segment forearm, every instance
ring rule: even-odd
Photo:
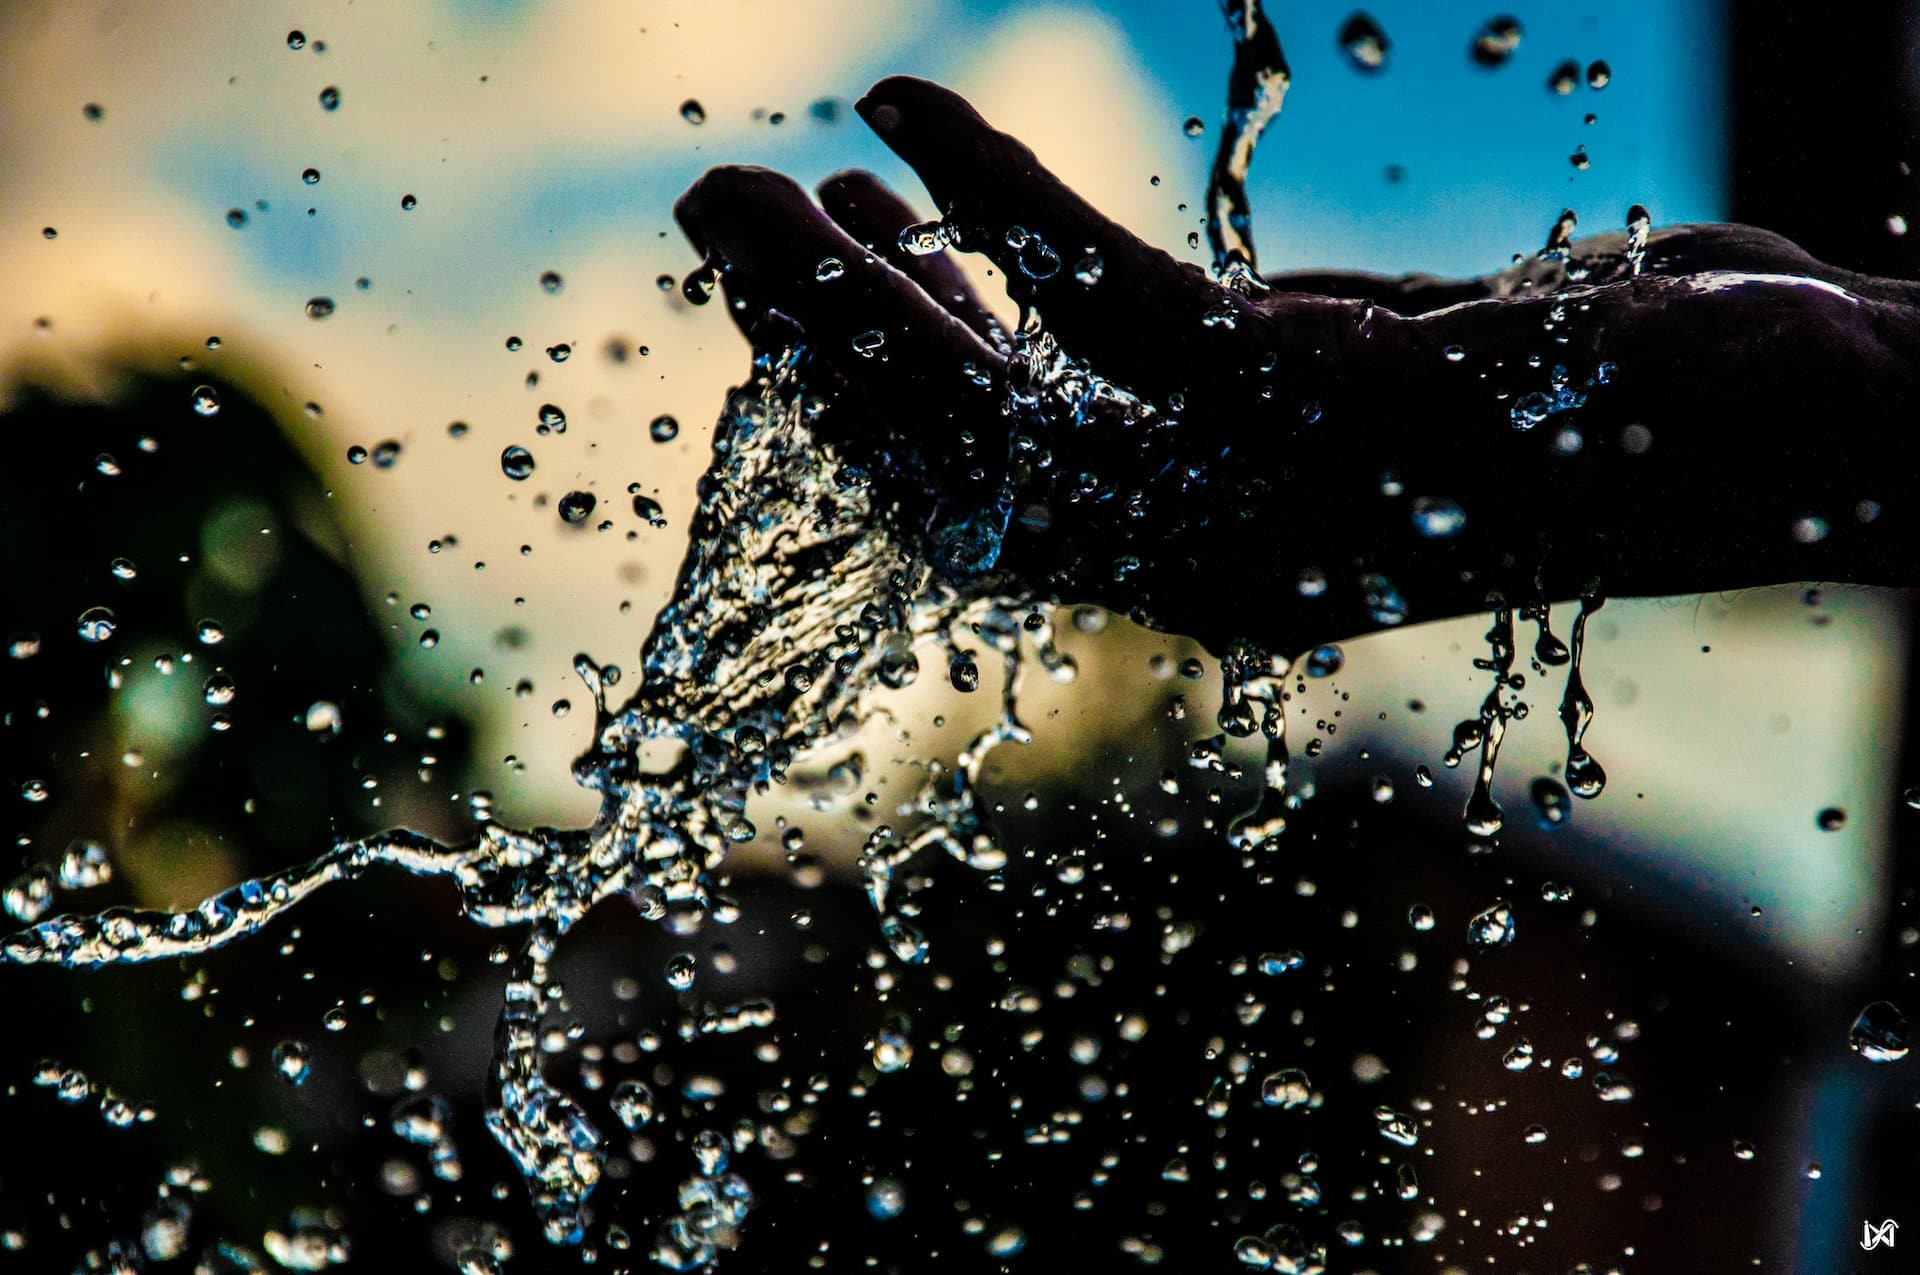
[[[1598,590],[1614,596],[1670,595],[1812,579],[1891,585],[1920,583],[1920,473],[1910,442],[1920,398],[1920,342],[1912,309],[1807,283],[1733,286],[1701,277],[1649,279],[1528,301],[1462,307],[1410,319],[1377,312],[1367,338],[1327,372],[1308,411],[1278,391],[1267,416],[1223,453],[1206,422],[1087,439],[1024,488],[1008,543],[1008,563],[1057,596],[1100,603],[1220,648],[1239,637],[1285,651],[1386,626],[1483,610],[1495,594],[1517,604]]]

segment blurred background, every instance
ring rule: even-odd
[[[1510,733],[1498,776],[1510,823],[1496,854],[1475,854],[1458,822],[1468,776],[1439,759],[1486,692],[1481,617],[1346,642],[1342,666],[1298,697],[1305,807],[1277,851],[1243,863],[1216,831],[1250,796],[1259,758],[1236,744],[1214,771],[1186,760],[1212,730],[1218,666],[1194,645],[1088,611],[1062,626],[1079,680],[1031,684],[1021,712],[1039,738],[989,767],[1014,863],[994,877],[927,865],[929,967],[891,970],[850,868],[862,836],[994,708],[923,682],[768,804],[761,826],[805,827],[804,853],[762,837],[732,865],[745,919],[688,942],[602,909],[567,947],[575,1032],[555,1044],[554,1072],[590,1093],[640,1075],[680,1107],[616,1150],[587,1251],[612,1269],[642,1268],[698,1127],[750,1125],[758,1209],[723,1269],[1009,1269],[1075,1254],[1182,1269],[1232,1268],[1235,1238],[1283,1226],[1331,1249],[1330,1268],[1851,1269],[1863,1219],[1894,1217],[1915,1165],[1913,1064],[1869,1065],[1847,1043],[1862,1005],[1906,996],[1913,965],[1909,598],[1796,584],[1726,597],[1611,602],[1592,619],[1585,668],[1608,790],[1556,820],[1558,673]],[[567,775],[593,723],[575,652],[630,666],[672,582],[714,418],[747,353],[724,314],[685,303],[671,200],[711,162],[761,162],[809,182],[856,164],[925,199],[849,106],[878,75],[908,71],[948,82],[1117,220],[1191,261],[1231,50],[1212,3],[686,2],[150,4],[14,2],[0,18],[0,407],[6,417],[3,776],[14,838],[8,924],[117,902],[169,908],[389,825],[462,837],[480,801],[514,825],[584,825],[597,806]],[[27,1270],[110,1269],[112,1244],[161,1269],[191,1269],[223,1240],[298,1269],[297,1236],[347,1236],[355,1261],[456,1264],[462,1252],[510,1253],[509,1270],[569,1268],[583,1255],[547,1250],[477,1108],[499,994],[493,935],[461,923],[447,890],[384,878],[335,891],[259,939],[196,962],[91,975],[0,968],[17,1029],[0,1051],[11,1155],[0,1163],[0,1263]],[[1283,5],[1273,14],[1296,78],[1249,186],[1265,267],[1484,273],[1540,246],[1563,206],[1608,231],[1639,201],[1662,223],[1732,218],[1779,230],[1836,264],[1911,277],[1916,11],[1876,4],[1845,21],[1695,0],[1635,10],[1564,4],[1495,9],[1448,2],[1367,6],[1387,42],[1378,67],[1341,43],[1351,6]],[[716,1004],[768,997],[780,1025],[752,1039],[679,1039]],[[1468,959],[1466,919],[1502,897],[1520,918],[1512,950]],[[1307,1122],[1259,1101],[1260,1077],[1285,1064],[1314,1076]],[[868,1051],[890,1015],[910,1016],[922,1061],[881,1076]],[[444,1103],[453,1164],[390,1127],[427,1098]],[[1478,31],[1511,15],[1521,36],[1497,67],[1468,56]],[[300,1039],[315,1061],[298,1089],[273,1077],[272,1047]],[[1381,1103],[1426,1125],[1414,1148],[1378,1137]],[[704,971],[691,993],[661,981],[667,956],[690,946]],[[108,1088],[154,1110],[124,1129],[97,1114]],[[572,491],[598,498],[579,524],[555,508]],[[506,447],[532,452],[530,477],[502,473]],[[663,528],[629,510],[633,491],[664,507]],[[192,1201],[190,1239],[166,1241],[179,1203]],[[85,1102],[62,1105],[58,1078],[77,1069]]]

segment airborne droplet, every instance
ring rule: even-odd
[[[104,642],[112,636],[116,627],[116,620],[113,610],[102,605],[85,609],[77,619],[77,633],[83,640],[95,643]]]
[[[1870,1062],[1881,1063],[1896,1061],[1906,1057],[1909,1051],[1909,1023],[1902,1011],[1888,1001],[1876,1001],[1864,1007],[1856,1018],[1849,1032],[1849,1046],[1856,1053]]]
[[[1479,949],[1487,949],[1507,947],[1514,937],[1515,924],[1510,905],[1504,900],[1500,900],[1490,907],[1474,916],[1469,922],[1467,938],[1470,946]]]
[[[274,1071],[286,1083],[297,1087],[305,1083],[310,1073],[310,1053],[307,1044],[293,1039],[286,1039],[274,1046],[271,1057]]]
[[[1500,16],[1487,21],[1476,34],[1470,47],[1470,56],[1475,64],[1484,68],[1495,68],[1505,64],[1520,45],[1524,30],[1516,17]]]
[[[504,449],[501,455],[501,467],[504,474],[513,481],[524,481],[534,472],[535,462],[531,453],[524,447],[514,445]]]
[[[1338,40],[1354,69],[1369,74],[1376,73],[1384,67],[1390,44],[1385,34],[1371,16],[1363,12],[1357,12],[1348,18],[1339,33]]]
[[[1262,1080],[1261,1091],[1262,1101],[1268,1106],[1291,1110],[1306,1105],[1312,1099],[1312,1088],[1310,1079],[1304,1071],[1296,1068],[1287,1068],[1270,1074]]]
[[[578,525],[584,522],[591,514],[597,502],[596,496],[589,492],[575,490],[567,493],[561,497],[556,506],[558,514],[563,521],[571,525]]]

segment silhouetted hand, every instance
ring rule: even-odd
[[[1836,270],[1765,230],[1700,225],[1571,241],[1564,220],[1543,253],[1500,273],[1467,282],[1315,272],[1226,285],[1132,236],[1062,185],[1017,141],[992,129],[959,96],[926,81],[896,76],[876,84],[856,110],[924,180],[955,248],[986,254],[1035,323],[1020,334],[1001,330],[943,250],[917,255],[900,244],[916,213],[865,172],[844,172],[821,185],[818,206],[792,181],[762,168],[716,167],[696,182],[675,209],[685,232],[717,268],[735,319],[759,348],[804,345],[818,385],[835,397],[822,434],[875,483],[895,516],[924,530],[948,571],[998,571],[1057,599],[1098,602],[1221,649],[1240,637],[1282,653],[1382,626],[1600,591],[1613,595],[1679,594],[1812,578],[1898,585],[1920,581],[1920,473],[1912,442],[1920,385],[1920,286]]]

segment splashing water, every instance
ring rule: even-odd
[[[605,698],[622,673],[580,656],[575,667],[595,698],[595,743],[573,768],[579,783],[602,794],[602,812],[589,828],[515,830],[486,818],[471,842],[449,846],[403,829],[340,844],[304,865],[240,883],[181,913],[120,908],[44,920],[0,942],[0,961],[90,968],[200,955],[256,933],[319,890],[379,866],[455,882],[464,916],[487,928],[530,927],[509,969],[487,1090],[486,1122],[525,1180],[549,1241],[578,1244],[584,1236],[584,1208],[603,1166],[602,1135],[581,1105],[544,1078],[539,1041],[544,1017],[565,1005],[551,965],[567,931],[601,901],[621,895],[675,934],[736,917],[738,908],[711,884],[729,846],[756,837],[745,811],[749,797],[781,782],[797,755],[858,725],[861,694],[878,685],[901,685],[915,647],[969,616],[1004,659],[1002,718],[963,749],[949,784],[930,783],[916,806],[928,825],[897,841],[890,827],[877,830],[862,861],[889,946],[904,960],[919,960],[925,948],[908,922],[887,912],[891,871],[930,845],[983,868],[1006,861],[974,807],[978,770],[994,744],[1029,738],[1015,716],[1022,633],[1003,600],[966,597],[933,577],[914,552],[875,518],[866,488],[843,479],[832,451],[815,440],[809,423],[820,406],[801,391],[791,355],[764,360],[755,384],[734,394],[720,423],[678,586],[642,649],[643,684],[624,707],[610,712]],[[701,1265],[733,1240],[751,1197],[739,1179],[704,1167],[692,1194],[713,1196],[696,1220],[684,1215],[663,1229],[659,1260],[682,1269]],[[1047,668],[1067,670],[1045,623],[1028,627]],[[679,757],[663,772],[643,772],[639,759],[664,747]]]
[[[1277,36],[1259,0],[1224,0],[1225,15],[1235,48],[1228,84],[1227,106],[1207,194],[1207,229],[1216,272],[1224,280],[1250,285],[1258,282],[1246,180],[1261,133],[1280,113],[1292,76]]]
[[[486,1088],[485,1124],[519,1171],[548,1241],[578,1245],[586,1235],[589,1200],[606,1166],[605,1136],[581,1104],[545,1076],[541,1041],[548,1016],[566,1008],[553,964],[571,928],[602,902],[621,896],[673,935],[736,919],[739,909],[715,884],[730,847],[756,839],[748,802],[785,781],[796,759],[857,729],[872,692],[912,681],[919,647],[941,647],[957,684],[978,682],[980,668],[950,635],[964,624],[1001,658],[999,715],[961,749],[951,766],[927,762],[928,780],[902,811],[904,826],[878,825],[868,834],[858,867],[888,952],[905,965],[927,960],[928,941],[897,904],[895,880],[916,857],[933,848],[985,872],[1008,862],[979,806],[980,771],[996,745],[1031,739],[1016,710],[1029,646],[1045,672],[1070,680],[1046,608],[955,583],[932,565],[949,557],[882,522],[870,491],[813,432],[823,405],[806,391],[794,353],[759,357],[751,384],[732,393],[718,427],[676,586],[640,652],[640,686],[622,706],[608,707],[622,670],[575,658],[596,710],[592,745],[574,764],[574,779],[602,797],[598,817],[585,829],[510,829],[484,814],[472,840],[449,845],[403,829],[338,844],[305,864],[235,885],[182,912],[122,908],[42,920],[52,889],[19,882],[7,905],[29,927],[0,940],[0,962],[87,968],[198,956],[257,933],[320,889],[379,868],[453,881],[463,916],[485,928],[526,927],[519,952],[510,959]],[[1279,111],[1292,76],[1258,0],[1227,0],[1235,47],[1227,112],[1208,196],[1208,231],[1222,285],[1246,291],[1259,285],[1245,181],[1258,138]],[[1222,656],[1221,732],[1267,743],[1260,802],[1228,834],[1238,849],[1279,837],[1303,797],[1288,791],[1284,708],[1293,661],[1243,643]],[[737,1244],[754,1193],[729,1167],[725,1135],[705,1130],[691,1140],[697,1171],[678,1191],[679,1211],[661,1226],[651,1256],[668,1269],[700,1269]],[[1072,361],[1030,313],[1012,336],[1010,407],[1023,416],[1077,418],[1076,403],[1149,415],[1151,408]],[[1514,680],[1513,611],[1500,608],[1488,636],[1493,685],[1476,720],[1460,723],[1448,764],[1481,749],[1466,825],[1478,837],[1497,834],[1503,816],[1490,791]],[[1541,624],[1536,654],[1543,664],[1570,664],[1564,703],[1568,785],[1578,797],[1596,796],[1605,777],[1581,744],[1593,710],[1577,672],[1591,600],[1584,601],[1566,649]],[[914,1045],[904,1020],[888,1022],[873,1050],[877,1070],[904,1067]],[[1263,1101],[1286,1109],[1306,1105],[1312,1090],[1303,1071],[1269,1075]],[[1512,940],[1512,916],[1503,902],[1474,919],[1470,942],[1488,948]],[[1371,576],[1380,624],[1404,618],[1397,590]],[[631,1090],[613,1108],[630,1129],[650,1119],[650,1103]],[[688,278],[686,298],[704,304],[718,281],[711,262]],[[935,224],[909,228],[910,250],[938,251],[946,232]],[[1411,1119],[1388,1111],[1381,1132],[1405,1146],[1416,1138]],[[304,1050],[275,1056],[282,1077],[295,1085],[306,1077]],[[1564,257],[1574,218],[1567,212],[1541,255]],[[533,472],[532,455],[513,447],[501,459],[511,479]],[[1635,208],[1634,270],[1645,250],[1646,216]],[[661,416],[651,436],[667,442],[679,427]],[[760,1021],[761,1010],[742,1006],[740,1022]]]

